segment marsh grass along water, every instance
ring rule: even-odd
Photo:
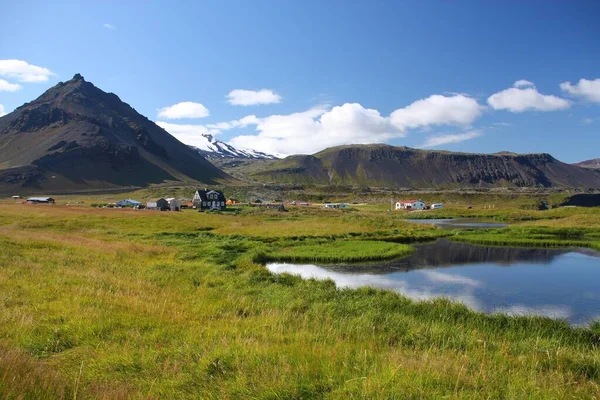
[[[477,246],[443,240],[434,243],[418,245],[413,255],[387,263],[328,266],[276,263],[266,265],[271,272],[297,274],[307,278],[332,279],[338,286],[355,288],[366,286],[393,290],[416,300],[426,300],[442,296],[464,304],[475,310],[491,313],[505,313],[519,315],[538,315],[569,320],[572,324],[586,324],[600,317],[600,254],[592,250],[576,249],[543,249]]]

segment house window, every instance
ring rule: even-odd
[[[221,202],[221,206],[224,206],[225,204],[222,200]]]
[[[206,206],[206,201],[203,201],[202,204],[202,206]]]

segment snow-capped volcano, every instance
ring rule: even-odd
[[[270,154],[252,150],[244,150],[238,149],[228,144],[216,139],[210,134],[202,134],[203,139],[205,139],[205,142],[195,146],[189,146],[194,149],[199,152],[198,153],[207,158],[234,158],[257,159],[275,159],[279,158]]]

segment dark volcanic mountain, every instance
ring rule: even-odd
[[[560,162],[548,154],[526,154],[522,155],[509,153],[493,154],[473,154],[423,150],[379,144],[374,145],[354,145],[333,147],[312,155],[296,155],[270,163],[264,170],[255,172],[252,176],[261,180],[290,183],[303,183],[384,186],[419,188],[502,187],[575,187],[600,188],[600,171],[577,167]]]
[[[120,100],[117,95],[104,92],[78,74],[69,81],[54,86],[32,102],[25,104],[0,119],[0,188],[13,188],[17,186],[50,190],[64,190],[106,188],[129,186],[143,186],[171,181],[212,183],[230,177],[194,151],[128,105]]]
[[[600,169],[600,157],[596,159],[588,160],[573,164],[573,165],[586,168],[599,169]]]

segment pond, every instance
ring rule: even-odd
[[[277,263],[270,263],[266,266],[271,272],[296,274],[306,278],[331,279],[340,287],[356,288],[365,286],[393,290],[416,300],[424,300],[443,297],[462,303],[475,310],[490,313],[505,313],[515,315],[538,315],[569,320],[573,325],[585,324],[600,318],[600,253],[585,249],[544,249],[478,246],[441,240],[432,243],[417,245],[416,250],[411,256],[385,263],[352,265],[316,265]]]
[[[481,220],[473,218],[461,218],[459,219],[406,219],[407,222],[431,225],[435,225],[442,229],[474,229],[497,228],[502,228],[508,225],[504,223],[498,223],[485,220]]]

